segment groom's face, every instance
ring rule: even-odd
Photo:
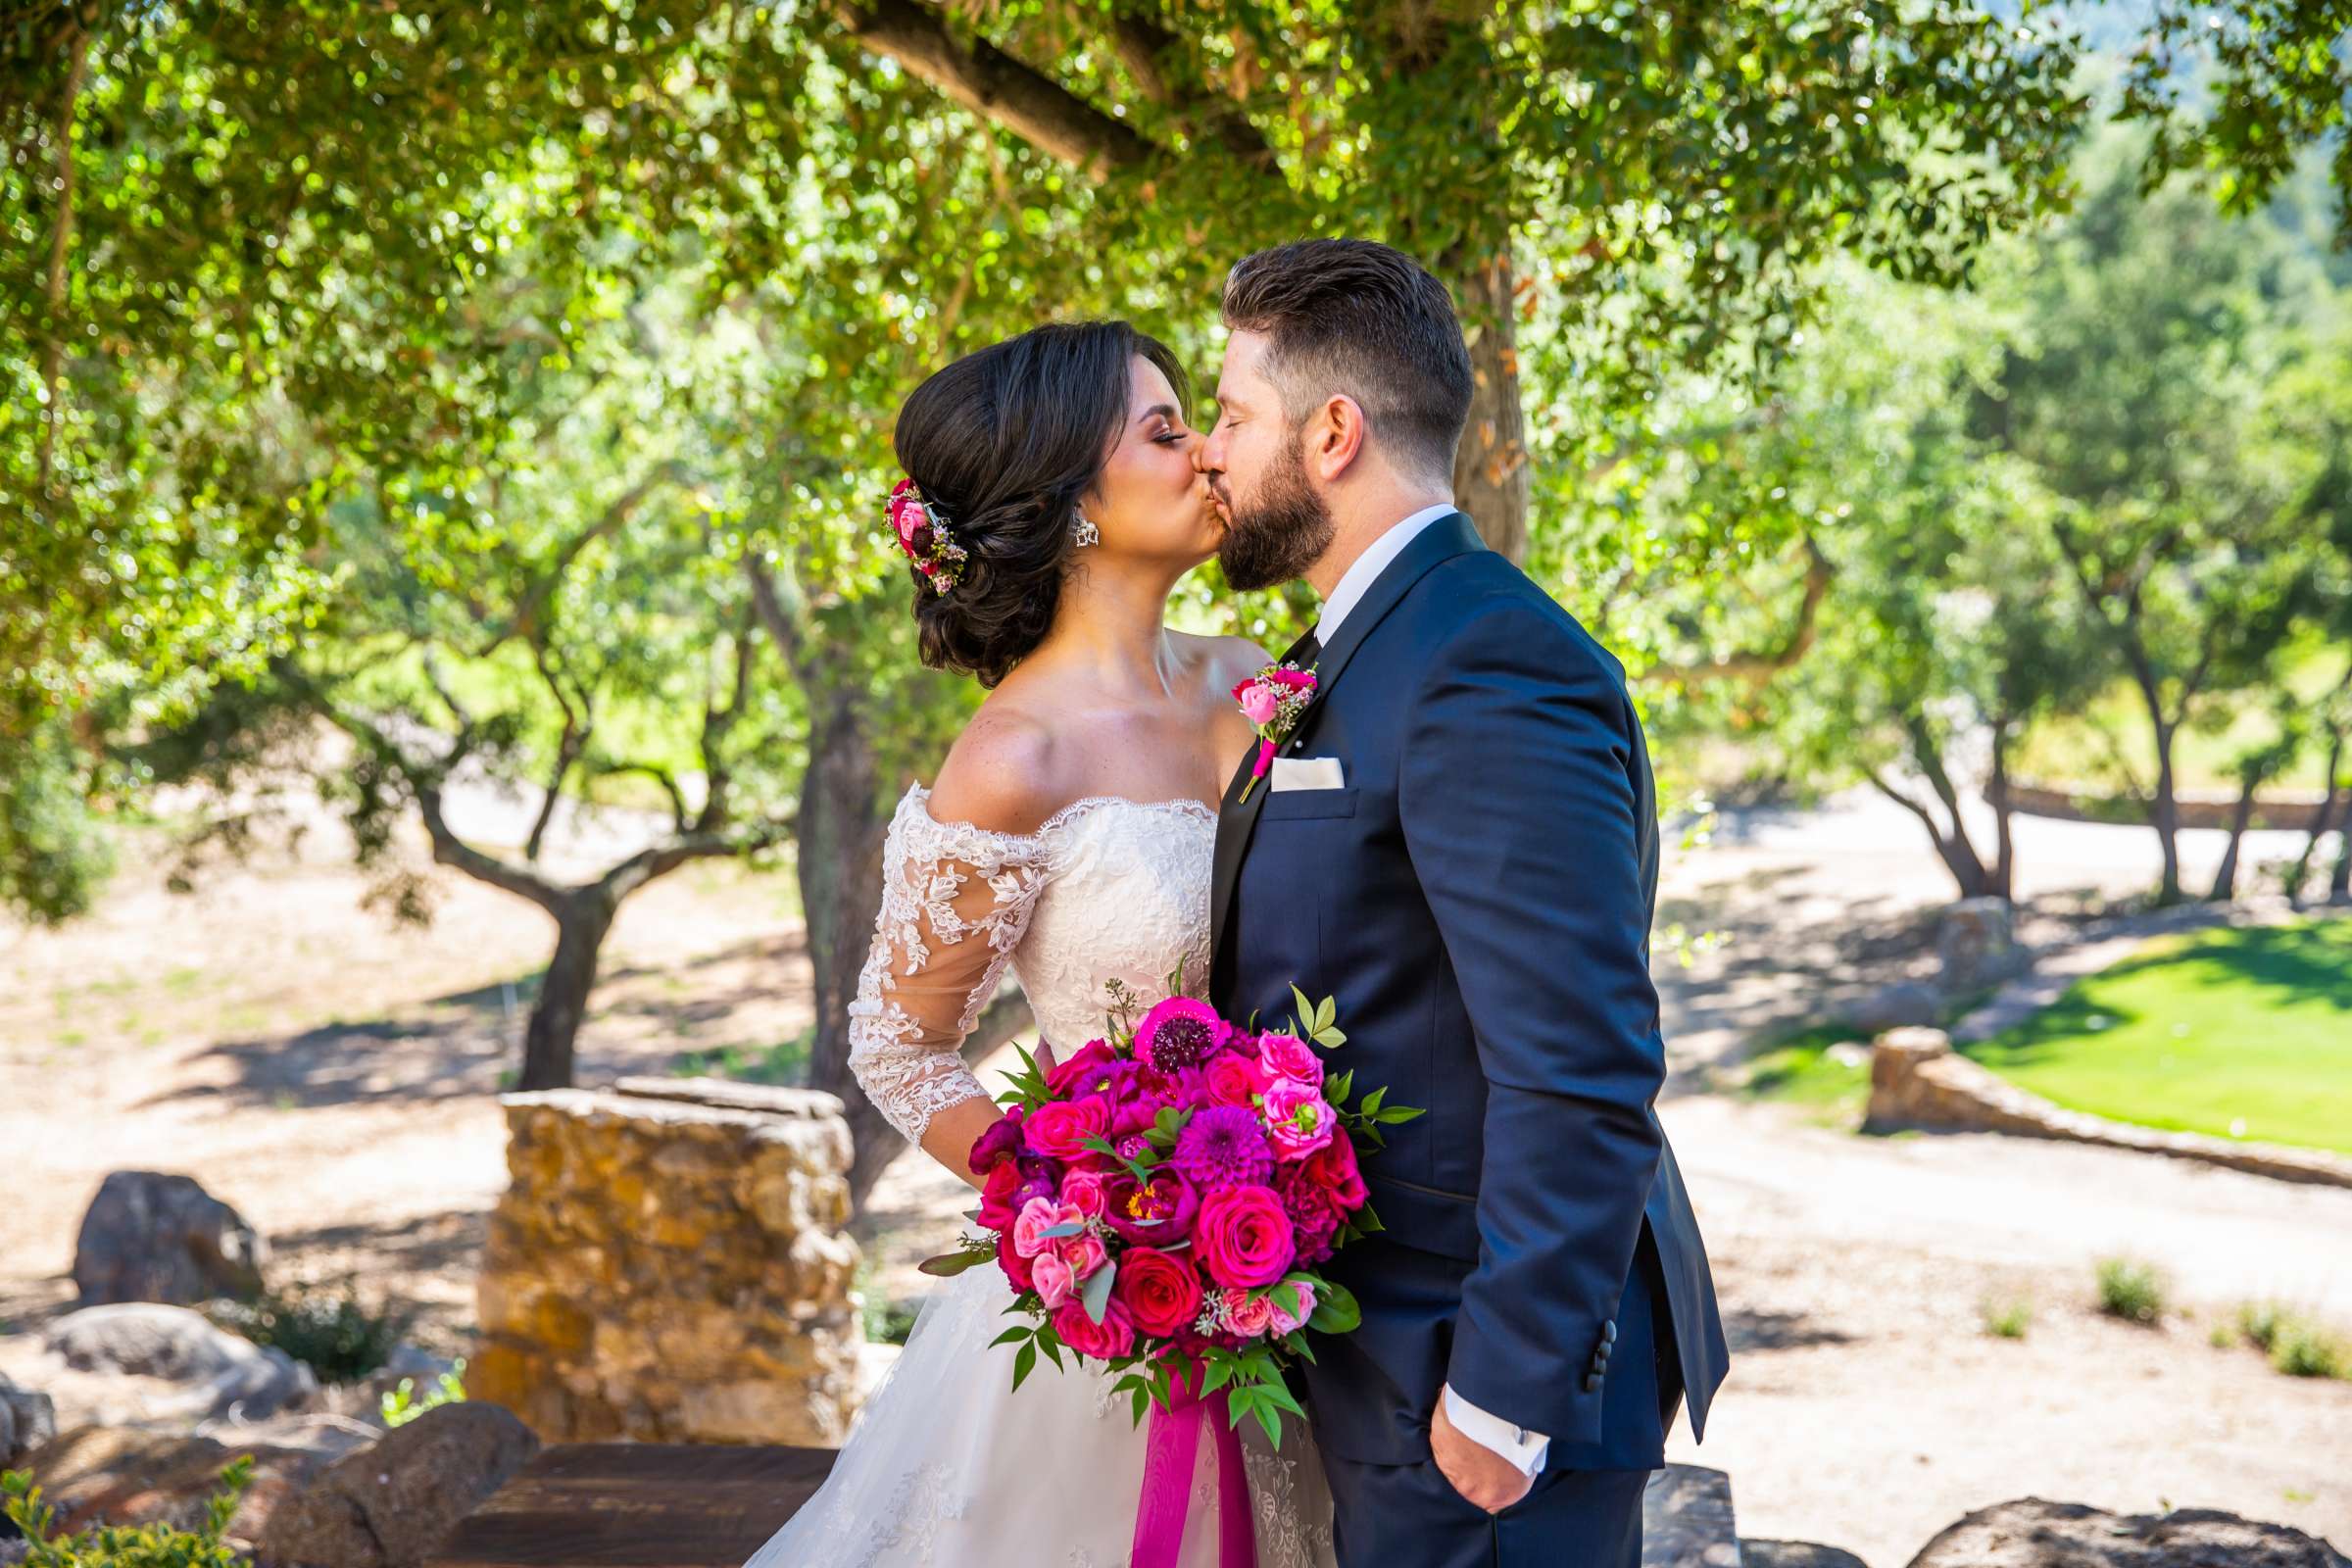
[[[1197,457],[1226,528],[1217,556],[1227,580],[1237,590],[1251,591],[1299,577],[1331,545],[1337,524],[1309,478],[1301,450],[1303,430],[1290,418],[1277,386],[1263,372],[1268,341],[1261,333],[1237,331],[1231,335],[1216,390],[1220,416]]]

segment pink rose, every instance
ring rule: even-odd
[[[1103,1188],[1104,1176],[1100,1172],[1084,1170],[1070,1170],[1062,1179],[1060,1197],[1063,1201],[1076,1207],[1085,1218],[1096,1218],[1102,1214],[1105,1201]]]
[[[1048,1310],[1056,1308],[1069,1298],[1075,1284],[1073,1269],[1055,1252],[1047,1252],[1035,1257],[1032,1266],[1033,1283]]]
[[[1029,1147],[1039,1154],[1067,1161],[1079,1159],[1091,1152],[1082,1146],[1087,1139],[1106,1137],[1110,1123],[1110,1106],[1102,1097],[1090,1096],[1076,1101],[1049,1102],[1036,1108],[1027,1117],[1024,1125]]]
[[[1331,1143],[1337,1126],[1336,1113],[1318,1088],[1285,1078],[1269,1085],[1264,1098],[1264,1117],[1278,1160],[1299,1160]]]
[[[1268,1034],[1258,1038],[1258,1064],[1268,1080],[1287,1080],[1318,1088],[1324,1081],[1324,1067],[1311,1047],[1296,1037],[1288,1034]]]
[[[1246,1291],[1226,1290],[1222,1298],[1227,1321],[1234,1332],[1248,1339],[1255,1339],[1265,1334],[1274,1323],[1274,1309],[1270,1298],[1262,1298],[1252,1300]]]
[[[1279,700],[1275,693],[1266,686],[1253,681],[1243,686],[1237,693],[1239,704],[1244,714],[1253,726],[1264,725],[1273,719],[1279,708]]]
[[[1054,1239],[1042,1235],[1045,1231],[1063,1224],[1083,1223],[1084,1215],[1075,1204],[1061,1203],[1043,1198],[1032,1198],[1021,1209],[1015,1219],[1012,1232],[1014,1250],[1024,1257],[1033,1258],[1052,1249]]]
[[[1287,1272],[1295,1257],[1295,1229],[1277,1195],[1267,1187],[1250,1185],[1220,1188],[1203,1197],[1193,1232],[1196,1249],[1209,1277],[1226,1288],[1245,1289],[1273,1283]]]
[[[1304,1326],[1318,1302],[1314,1289],[1302,1281],[1286,1281],[1274,1287],[1268,1294],[1266,1301],[1272,1308],[1272,1330],[1278,1336],[1285,1336]]]
[[[1054,1244],[1054,1251],[1068,1267],[1075,1278],[1082,1281],[1102,1267],[1106,1259],[1106,1250],[1101,1239],[1092,1233],[1082,1233],[1058,1240]]]
[[[1135,1328],[1127,1308],[1114,1295],[1106,1303],[1102,1322],[1099,1325],[1090,1319],[1082,1303],[1074,1299],[1065,1301],[1054,1314],[1053,1323],[1057,1334],[1068,1347],[1081,1354],[1108,1360],[1127,1355],[1134,1347]]]
[[[1230,1053],[1219,1054],[1208,1062],[1203,1075],[1203,1091],[1210,1103],[1250,1107],[1265,1088],[1268,1077],[1256,1061]]]

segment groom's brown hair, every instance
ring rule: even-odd
[[[1280,390],[1294,426],[1334,392],[1353,398],[1397,465],[1448,482],[1472,397],[1472,375],[1460,326],[1446,286],[1410,257],[1382,243],[1347,239],[1316,239],[1283,244],[1249,255],[1230,270],[1222,296],[1222,318],[1227,328],[1262,333],[1270,341],[1265,372]]]

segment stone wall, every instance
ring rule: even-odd
[[[857,1404],[861,1325],[849,1292],[859,1250],[847,1234],[851,1142],[839,1100],[827,1094],[699,1079],[623,1078],[610,1089],[508,1094],[510,1186],[492,1215],[478,1299],[482,1343],[466,1375],[469,1396],[508,1406],[547,1443],[611,1440],[839,1446]]]
[[[1907,1027],[1887,1031],[1873,1045],[1870,1101],[1863,1131],[1881,1133],[1909,1128],[1992,1131],[2086,1143],[2172,1155],[2298,1182],[2352,1187],[2352,1160],[2327,1152],[2253,1143],[2136,1126],[2064,1108],[2012,1084],[1951,1049],[1948,1035],[1936,1028]]]

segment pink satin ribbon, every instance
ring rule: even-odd
[[[1194,1384],[1187,1383],[1176,1387],[1172,1408],[1154,1403],[1151,1411],[1146,1461],[1131,1556],[1131,1568],[1176,1568],[1184,1541],[1200,1433],[1205,1422],[1216,1456],[1217,1472],[1219,1568],[1255,1568],[1252,1511],[1240,1440],[1229,1419],[1226,1396],[1222,1391],[1200,1399]]]

